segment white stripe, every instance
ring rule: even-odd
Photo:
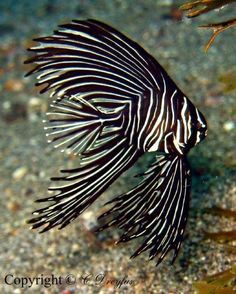
[[[188,130],[188,140],[191,136],[191,115],[188,115],[188,124],[187,122]]]
[[[132,50],[137,53],[140,58],[141,56],[141,59],[143,59],[146,65],[145,66],[138,60],[140,59],[135,58],[133,55],[131,55],[131,53],[123,47],[119,45],[119,44],[115,42],[111,39],[109,40],[111,41],[116,44],[116,45],[124,50],[132,57],[141,65],[140,69],[145,69],[145,71],[147,71],[156,85],[159,90],[160,90],[160,88],[156,80],[152,74],[148,69],[146,66],[147,65],[148,65],[147,61],[132,47],[127,43],[125,42],[116,35],[116,37],[117,37]],[[108,39],[110,38],[105,37]]]
[[[67,90],[69,90],[73,89],[77,87],[79,88],[83,86],[94,85],[107,86],[107,85],[107,84],[95,82],[85,82],[87,83],[83,82],[85,83],[81,83],[66,87],[58,92],[58,96],[60,97],[64,95]],[[137,93],[125,90],[122,88],[112,85],[108,85],[111,88],[116,89],[123,91],[127,91],[126,92],[131,94],[134,95]],[[54,90],[50,96],[53,96],[55,94],[56,90]]]
[[[130,86],[128,86],[128,85],[116,80],[115,78],[113,79],[106,77],[100,76],[96,74],[87,74],[83,75],[79,74],[80,69],[77,67],[71,68],[73,67],[67,67],[63,69],[63,73],[65,72],[74,71],[74,72],[76,75],[78,70],[78,75],[77,75],[74,77],[73,77],[62,79],[56,82],[50,84],[54,87],[60,84],[62,84],[68,81],[75,80],[73,79],[78,79],[86,77],[91,77],[103,79],[108,80],[124,85],[129,88],[134,89]],[[137,83],[135,83],[131,80],[128,79],[123,76],[119,75],[115,73],[91,67],[92,68],[86,67],[88,68],[83,68],[80,70],[90,71],[94,71],[97,73],[101,72],[102,73],[108,74],[108,75],[120,78],[122,80],[124,80],[135,86],[135,88],[139,88],[140,90],[144,90],[144,89],[140,87]],[[58,77],[58,75],[54,76],[55,75],[51,75],[43,79],[41,79],[40,83],[51,82],[49,81]]]
[[[138,136],[138,147],[140,150],[141,144],[141,138],[146,128],[146,126],[150,119],[151,109],[152,111],[153,99],[153,89],[149,88],[148,88],[150,96],[149,102],[150,101],[148,109],[147,114],[145,112],[144,116],[145,114],[145,121],[142,127]],[[144,151],[145,149],[145,143],[147,139],[148,136],[147,136],[143,145]],[[145,98],[143,97],[143,99],[147,99]]]
[[[162,120],[164,121],[163,118],[164,111],[165,107],[166,99],[165,94],[166,96],[166,85],[165,80],[162,74],[161,74],[164,86],[162,98],[161,106],[161,110],[159,115],[153,128],[151,134],[150,132],[149,137],[152,136],[153,132],[155,132],[157,128]],[[160,141],[161,141],[163,133],[159,134],[158,138],[154,144],[151,147],[148,151],[149,152],[155,151],[158,150]]]
[[[206,126],[201,119],[197,108],[195,108],[196,110],[196,112],[198,120],[204,129],[205,126],[206,128]]]
[[[184,142],[186,145],[187,141],[187,130],[186,117],[185,113],[187,108],[187,100],[185,96],[184,98],[184,104],[181,111],[181,115],[184,126],[183,125],[184,133]]]
[[[171,103],[172,118],[171,127],[172,128],[174,124],[175,118],[175,111],[173,107],[174,104],[173,99],[175,95],[177,92],[177,90],[175,90],[172,95],[170,99]]]
[[[173,135],[173,133],[171,132],[167,134],[164,138],[164,149],[165,153],[170,153],[168,149],[168,145],[167,140],[170,135]]]

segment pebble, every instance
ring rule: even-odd
[[[9,122],[13,122],[17,120],[21,120],[26,118],[26,105],[23,103],[18,101],[12,102],[6,101],[3,103],[2,112],[2,117],[4,121]]]
[[[84,212],[84,214],[80,217],[83,219],[83,223],[88,231],[89,230],[90,230],[96,226],[97,222],[97,220],[94,213],[91,211],[86,211],[88,212]]]
[[[233,128],[234,130],[234,122],[232,121],[228,121],[224,123],[223,126],[224,130],[228,132],[230,132]]]
[[[3,109],[5,110],[9,110],[11,107],[11,103],[8,101],[4,101],[2,104]]]
[[[173,4],[173,0],[163,0],[162,2],[161,0],[160,6],[167,6],[167,7],[172,5]]]
[[[4,89],[10,92],[19,92],[23,90],[24,86],[24,85],[21,80],[13,79],[11,79],[7,81],[6,82],[4,85]]]
[[[47,252],[49,255],[54,255],[56,251],[56,248],[55,244],[52,244],[52,245],[48,247]]]
[[[7,207],[10,211],[14,212],[19,211],[21,207],[20,204],[15,201],[10,201],[12,202],[7,202]]]
[[[85,212],[83,215],[83,219],[86,221],[90,221],[90,220],[94,219],[94,215],[92,211],[87,211],[89,212]]]
[[[27,108],[28,119],[32,121],[38,120],[37,119],[42,113],[46,113],[47,109],[47,105],[45,101],[41,98],[35,97],[31,97],[33,98],[30,98],[28,103]]]
[[[22,223],[26,218],[29,219],[32,211],[46,205],[34,205],[33,200],[46,196],[45,177],[55,171],[54,158],[45,151],[50,169],[38,175],[40,162],[45,159],[44,150],[45,146],[40,123],[31,124],[26,121],[41,116],[40,103],[47,103],[47,97],[38,96],[33,86],[34,77],[24,80],[22,92],[4,91],[5,82],[0,87],[3,91],[1,117],[3,121],[16,123],[5,124],[7,128],[2,127],[3,143],[9,141],[7,149],[2,156],[1,183],[1,194],[5,194],[6,202],[16,201],[22,205],[19,212],[13,213],[7,209],[6,205],[2,205],[1,216],[1,230],[0,273],[11,272],[33,277],[49,271],[60,274],[74,272],[80,275],[88,273],[95,275],[103,271],[114,271],[113,276],[119,278],[126,274],[138,283],[135,287],[102,289],[84,285],[80,282],[68,289],[52,287],[48,289],[41,286],[31,289],[17,289],[6,287],[1,293],[70,293],[117,293],[193,293],[191,282],[210,273],[216,273],[229,266],[236,260],[234,255],[219,249],[220,246],[202,242],[202,229],[207,229],[213,225],[220,229],[215,218],[201,214],[202,208],[217,204],[235,207],[233,200],[236,194],[232,166],[222,166],[222,173],[228,171],[224,178],[212,168],[207,169],[206,181],[213,182],[208,191],[202,193],[193,188],[193,197],[198,205],[191,204],[189,223],[186,231],[189,235],[181,248],[179,257],[171,268],[166,260],[156,269],[155,261],[147,262],[148,255],[142,256],[130,261],[129,257],[140,243],[138,239],[122,246],[103,247],[99,249],[95,246],[89,246],[86,228],[91,228],[93,220],[100,213],[93,205],[92,212],[83,214],[74,223],[60,231],[56,229],[51,233],[39,234]],[[5,43],[2,35],[0,53],[5,72],[2,78],[12,80],[12,75],[22,76],[25,70],[16,68],[16,61],[26,56],[25,48],[32,46],[29,39],[51,33],[57,24],[69,21],[70,15],[81,19],[90,14],[110,24],[119,24],[119,29],[127,33],[136,32],[136,42],[142,38],[142,31],[146,32],[143,44],[157,57],[173,78],[180,81],[177,85],[185,87],[190,99],[198,101],[198,105],[204,113],[209,115],[209,124],[214,130],[216,122],[224,124],[233,121],[233,104],[231,96],[224,96],[224,85],[211,89],[218,83],[216,73],[232,67],[233,61],[233,40],[231,32],[222,35],[220,40],[214,44],[206,56],[201,48],[207,37],[206,32],[196,29],[196,22],[186,18],[180,23],[174,23],[162,17],[164,9],[169,12],[175,1],[171,0],[142,2],[137,0],[133,6],[132,1],[103,1],[103,9],[94,1],[81,1],[79,6],[76,0],[65,2],[66,15],[58,6],[54,13],[38,15],[40,9],[43,10],[46,1],[36,1],[26,7],[24,1],[15,1],[13,9],[9,10],[9,1],[1,1],[1,14],[8,16],[3,22],[14,23],[14,30],[6,36],[11,40],[10,46]],[[206,159],[202,165],[203,170],[209,162],[216,158],[216,165],[223,160],[223,155],[229,157],[236,122],[232,131],[225,131],[225,126],[211,136],[197,148],[202,148],[202,153]],[[13,170],[28,166],[28,172],[24,177],[20,171],[20,181],[12,180]],[[73,168],[74,157],[72,153],[71,160],[61,161],[57,168]],[[37,194],[28,197],[23,194],[29,188],[34,189]],[[121,185],[117,185],[110,189],[110,194],[116,196]],[[126,3],[127,10],[121,10],[119,6],[121,2]],[[109,234],[118,234],[118,230],[112,228],[112,232],[105,235],[110,239]],[[202,182],[196,174],[194,178],[200,184]],[[98,207],[103,203],[102,199],[97,199]],[[206,101],[202,97],[209,97],[208,104],[202,104]],[[129,185],[125,176],[122,185]],[[185,83],[184,79],[191,75],[192,78]],[[29,43],[19,44],[19,39]],[[83,13],[77,13],[78,9],[84,9]],[[26,23],[22,23],[22,18],[28,19]],[[218,136],[222,144],[217,144]],[[19,251],[21,247],[25,247],[25,251]],[[26,125],[31,129],[25,132]],[[199,82],[199,76],[205,80]],[[30,173],[32,164],[34,173]],[[37,155],[37,161],[32,161]],[[225,141],[225,134],[229,135]],[[47,253],[48,246],[51,253]],[[80,226],[85,223],[85,228]],[[195,210],[198,214],[195,218]],[[221,151],[218,156],[217,150]],[[197,161],[197,157],[192,159]]]
[[[12,177],[14,180],[20,180],[26,175],[28,170],[27,167],[23,166],[18,168],[13,172]]]
[[[71,248],[73,252],[79,251],[80,250],[80,246],[76,243],[74,243],[74,245],[73,243]]]

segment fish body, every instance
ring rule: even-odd
[[[95,20],[75,21],[61,26],[52,36],[35,39],[40,45],[28,49],[36,54],[25,63],[33,63],[37,66],[27,74],[39,73],[37,85],[46,85],[40,93],[51,91],[51,96],[57,96],[52,103],[45,127],[48,139],[56,148],[67,149],[79,156],[79,168],[61,171],[62,177],[51,178],[53,182],[65,183],[48,188],[56,193],[52,196],[37,200],[39,202],[50,202],[49,205],[34,212],[37,216],[30,220],[33,228],[43,227],[42,233],[56,226],[63,228],[82,213],[126,170],[132,166],[145,152],[157,152],[156,160],[143,175],[142,181],[130,191],[116,197],[107,203],[114,205],[99,218],[103,218],[103,224],[97,231],[115,225],[124,231],[118,242],[124,242],[143,236],[144,240],[132,256],[133,258],[148,249],[150,259],[157,258],[158,265],[169,251],[174,250],[173,262],[176,257],[182,241],[187,219],[190,195],[191,177],[187,156],[188,151],[206,137],[207,125],[203,115],[181,91],[157,61],[140,46],[110,26]]]

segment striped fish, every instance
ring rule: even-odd
[[[48,189],[54,192],[54,196],[37,200],[37,202],[49,202],[48,206],[33,212],[37,216],[30,220],[33,229],[43,226],[42,233],[56,226],[63,228],[85,211],[119,176],[130,167],[146,152],[157,152],[156,160],[143,175],[141,182],[131,190],[106,203],[112,205],[110,209],[99,217],[103,220],[103,225],[97,229],[98,232],[114,225],[124,230],[118,242],[126,242],[132,239],[142,237],[141,246],[133,253],[132,258],[147,250],[151,259],[156,258],[158,265],[169,251],[173,251],[173,263],[176,257],[182,242],[188,214],[190,196],[191,176],[186,156],[190,149],[205,138],[207,130],[206,122],[202,114],[180,90],[157,61],[137,44],[110,26],[95,20],[78,21],[74,20],[70,23],[59,26],[52,36],[35,39],[40,45],[28,49],[36,54],[24,63],[33,63],[37,66],[26,75],[39,73],[36,85],[42,87],[40,94],[49,91],[56,97],[47,116],[46,127],[48,140],[57,148],[77,154],[79,159],[78,169],[61,170],[62,176],[52,178],[53,182],[60,182]]]

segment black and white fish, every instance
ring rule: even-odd
[[[75,169],[61,171],[62,177],[51,178],[53,182],[61,181],[65,183],[48,189],[56,194],[36,201],[41,202],[49,202],[49,205],[34,212],[38,216],[28,221],[36,228],[43,226],[42,233],[56,226],[63,228],[83,212],[125,171],[129,168],[146,152],[158,152],[156,160],[144,174],[141,182],[131,190],[109,201],[113,206],[101,216],[104,224],[97,231],[116,225],[124,231],[118,242],[125,242],[138,237],[144,237],[141,245],[131,257],[135,257],[148,249],[150,259],[156,257],[158,265],[169,251],[174,250],[173,263],[176,257],[182,242],[188,214],[190,195],[191,175],[186,156],[189,150],[205,138],[207,130],[207,124],[201,113],[176,85],[157,61],[140,46],[110,26],[95,20],[75,21],[59,26],[52,36],[35,39],[40,45],[28,49],[36,54],[25,63],[35,63],[36,67],[27,74],[39,73],[37,85],[46,85],[40,92],[51,91],[51,96],[57,96],[51,105],[51,111],[47,114],[48,120],[45,128],[50,142],[57,148],[68,149],[78,155],[80,165]]]

